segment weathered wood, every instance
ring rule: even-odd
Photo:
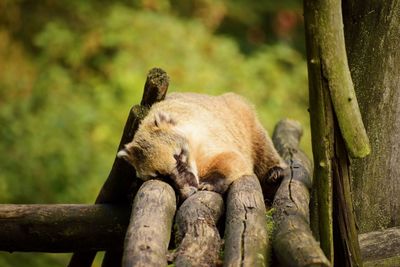
[[[339,134],[335,136],[335,149],[334,158],[332,158],[333,168],[333,196],[335,200],[333,208],[334,228],[335,237],[334,241],[336,261],[337,266],[360,266],[362,263],[361,253],[358,241],[358,233],[356,225],[350,183],[350,164],[348,155],[342,138]],[[338,129],[337,125],[334,129]]]
[[[388,229],[361,234],[359,235],[359,239],[361,250],[362,257],[364,262],[381,260],[391,258],[400,257],[400,227],[395,227]]]
[[[131,203],[131,200],[142,183],[140,179],[136,179],[135,169],[123,159],[116,157],[111,170],[96,199],[96,204],[103,203]],[[141,102],[141,106],[137,105],[131,108],[117,151],[119,151],[124,145],[132,140],[140,122],[146,115],[150,106],[154,103],[163,100],[167,91],[169,83],[169,78],[165,71],[158,68],[154,68],[149,71],[145,85],[143,97]],[[97,252],[83,253],[74,253],[69,264],[69,267],[90,267]]]
[[[396,267],[400,266],[400,256],[395,256],[393,257],[383,259],[375,260],[374,260],[363,262],[363,267]]]
[[[306,38],[310,94],[310,110],[313,150],[315,165],[314,177],[318,203],[319,227],[318,231],[322,248],[332,264],[340,266],[360,266],[361,262],[354,211],[352,205],[349,170],[349,154],[355,157],[363,157],[369,153],[369,145],[361,119],[352,86],[347,64],[346,54],[344,49],[343,26],[341,12],[341,0],[305,0],[304,5],[306,32]],[[338,261],[334,263],[334,254]]]
[[[224,266],[266,266],[267,262],[267,252],[269,244],[268,241],[268,234],[266,230],[266,219],[265,214],[266,210],[260,184],[256,176],[243,176],[231,185],[228,194],[227,201],[225,231],[224,262]]]
[[[399,48],[400,40],[400,0],[377,1],[373,0],[347,0],[342,2],[346,43],[350,68],[366,130],[371,142],[372,151],[370,156],[352,161],[352,171],[353,193],[355,208],[361,233],[379,230],[400,225],[400,148],[399,144],[400,134],[400,52]]]
[[[172,224],[176,208],[176,200],[175,193],[172,187],[166,183],[158,180],[149,180],[142,185],[137,194],[134,200],[132,210],[130,223],[128,227],[125,239],[122,266],[126,267],[133,266],[141,266],[145,267],[154,266],[167,266],[167,258],[166,256],[171,233]]]
[[[129,222],[129,207],[102,204],[102,205],[21,205],[4,204],[0,206],[0,250],[12,252],[14,251],[29,252],[58,252],[91,251],[104,250],[117,247],[121,248],[126,228]]]
[[[216,266],[218,262],[220,249],[222,242],[216,225],[224,210],[224,203],[221,195],[215,192],[201,191],[190,197],[182,204],[177,213],[176,218],[176,225],[177,231],[176,236],[176,240],[179,245],[176,255],[175,264],[177,267],[188,266]]]
[[[165,98],[168,89],[169,83],[169,78],[165,71],[159,68],[153,68],[148,75],[145,83],[145,87],[140,105],[149,107],[155,103],[161,101]]]
[[[275,196],[273,204],[274,211],[273,216],[275,224],[275,230],[272,244],[276,256],[280,264],[284,266],[330,266],[330,263],[319,246],[319,244],[314,238],[310,229],[309,222],[309,208],[308,206],[310,197],[309,190],[311,187],[311,163],[305,154],[299,150],[299,143],[302,133],[301,125],[298,122],[289,120],[282,120],[276,125],[273,136],[273,142],[278,152],[287,163],[289,167],[285,174],[284,178]]]
[[[317,226],[313,225],[312,228],[315,229],[314,234],[318,234],[320,245],[328,259],[332,262],[334,251],[333,244],[332,191],[332,165],[330,160],[333,156],[333,143],[328,141],[333,139],[333,108],[330,100],[327,82],[323,77],[322,72],[322,66],[320,60],[320,50],[316,39],[318,23],[314,14],[315,12],[314,1],[308,0],[304,0],[304,14],[306,34],[307,59],[309,88],[310,120],[312,135],[312,146],[314,161],[314,168],[313,195],[316,209],[312,209],[312,212],[317,211],[318,214],[312,214],[313,222],[318,222]]]
[[[369,141],[361,116],[348,65],[344,37],[342,15],[342,1],[338,0],[318,0],[313,2],[312,6],[317,25],[315,29],[316,33],[315,37],[318,43],[322,69],[322,73],[328,84],[328,88],[339,127],[349,153],[353,157],[360,158],[364,157],[370,153],[370,146]]]

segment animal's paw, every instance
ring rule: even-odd
[[[215,191],[215,186],[212,184],[204,182],[201,182],[199,185],[199,190],[206,191]]]
[[[224,194],[227,190],[229,186],[229,184],[227,184],[222,181],[216,181],[215,183],[203,182],[202,181],[199,185],[199,190],[212,191],[220,194]]]
[[[284,176],[284,170],[282,167],[278,166],[273,166],[268,172],[266,177],[267,179],[266,181],[270,184],[275,184],[280,183],[282,179]]]

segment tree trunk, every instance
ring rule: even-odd
[[[399,48],[400,40],[400,0],[379,1],[365,0],[345,0],[343,3],[345,34],[350,69],[364,122],[371,143],[372,151],[371,155],[366,158],[352,161],[352,172],[355,206],[361,232],[367,232],[384,228],[400,225],[400,114],[400,52]]]

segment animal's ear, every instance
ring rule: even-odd
[[[154,123],[156,127],[160,127],[164,125],[166,126],[175,125],[176,125],[176,122],[171,118],[169,114],[161,111],[155,114]]]
[[[143,151],[139,146],[128,144],[126,144],[123,149],[122,149],[117,153],[117,157],[120,158],[122,158],[128,162],[132,163],[133,165],[136,161],[140,161],[143,160],[144,156],[144,152]]]

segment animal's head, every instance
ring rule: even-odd
[[[127,161],[134,166],[138,177],[145,181],[150,179],[166,177],[170,177],[180,192],[182,197],[185,198],[196,192],[198,185],[197,171],[193,160],[191,160],[188,142],[175,128],[176,123],[168,114],[161,112],[157,112],[153,118],[147,118],[143,121],[135,135],[133,141],[125,145],[125,148],[119,151],[117,155]]]

